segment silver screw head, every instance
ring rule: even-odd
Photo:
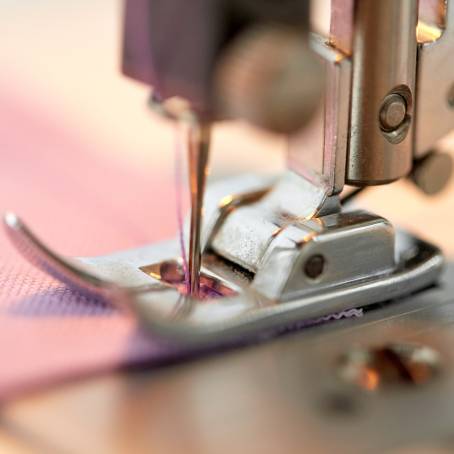
[[[407,111],[407,104],[405,98],[397,93],[393,93],[388,95],[384,100],[381,107],[380,112],[380,120],[381,126],[384,130],[388,132],[396,130],[404,121],[406,117]]]
[[[325,266],[325,259],[323,255],[317,254],[308,258],[304,266],[304,271],[305,275],[311,279],[315,279],[321,276],[324,270]]]

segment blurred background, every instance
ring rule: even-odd
[[[119,0],[67,1],[46,0],[38,2],[31,2],[24,0],[1,0],[0,5],[0,25],[4,38],[0,47],[1,79],[3,90],[23,101],[42,115],[52,117],[57,123],[88,143],[103,157],[140,168],[147,166],[150,170],[157,167],[170,174],[173,163],[173,130],[171,124],[147,110],[146,103],[149,92],[147,87],[124,77],[120,72],[122,31],[122,19],[123,2]],[[212,164],[213,173],[218,174],[257,169],[257,162],[263,171],[275,171],[282,161],[282,154],[274,152],[283,146],[282,140],[253,130],[243,125],[223,125],[216,130],[214,139],[215,147]]]

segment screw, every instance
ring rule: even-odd
[[[406,101],[404,97],[396,93],[393,93],[386,96],[383,102],[381,107],[379,116],[382,129],[387,132],[391,132],[397,129],[404,121],[406,117],[407,109],[407,105]]]
[[[325,264],[325,258],[321,255],[317,254],[309,257],[305,264],[304,269],[306,276],[312,279],[315,279],[320,276],[323,272]]]

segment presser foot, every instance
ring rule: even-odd
[[[132,312],[154,336],[180,343],[207,344],[259,335],[264,332],[296,325],[304,321],[409,295],[434,283],[440,274],[444,259],[438,248],[407,233],[396,231],[384,218],[359,210],[344,213],[333,204],[326,215],[319,205],[319,215],[309,215],[305,218],[282,217],[286,223],[280,223],[270,234],[253,209],[273,201],[273,222],[276,222],[275,188],[258,187],[254,181],[249,190],[228,198],[228,202],[206,206],[212,217],[205,222],[205,249],[203,254],[200,298],[189,298],[181,259],[178,241],[169,241],[97,257],[73,258],[62,257],[45,246],[17,216],[8,213],[4,219],[7,233],[19,252],[30,262],[59,281],[90,297],[109,301]],[[235,256],[235,244],[241,244],[241,240],[227,248],[227,238],[246,227],[235,225],[233,213],[240,214],[243,221],[253,214],[257,230],[261,228],[260,239],[248,253],[241,251]],[[222,254],[222,249],[230,252],[228,256]]]

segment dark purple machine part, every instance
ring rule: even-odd
[[[123,57],[122,69],[124,74],[152,86],[160,98],[164,100],[173,96],[179,96],[188,100],[196,112],[203,116],[211,117],[216,116],[213,92],[213,76],[217,63],[224,51],[237,36],[253,26],[266,24],[291,26],[305,34],[308,27],[308,1],[299,0],[203,0],[126,0]]]

